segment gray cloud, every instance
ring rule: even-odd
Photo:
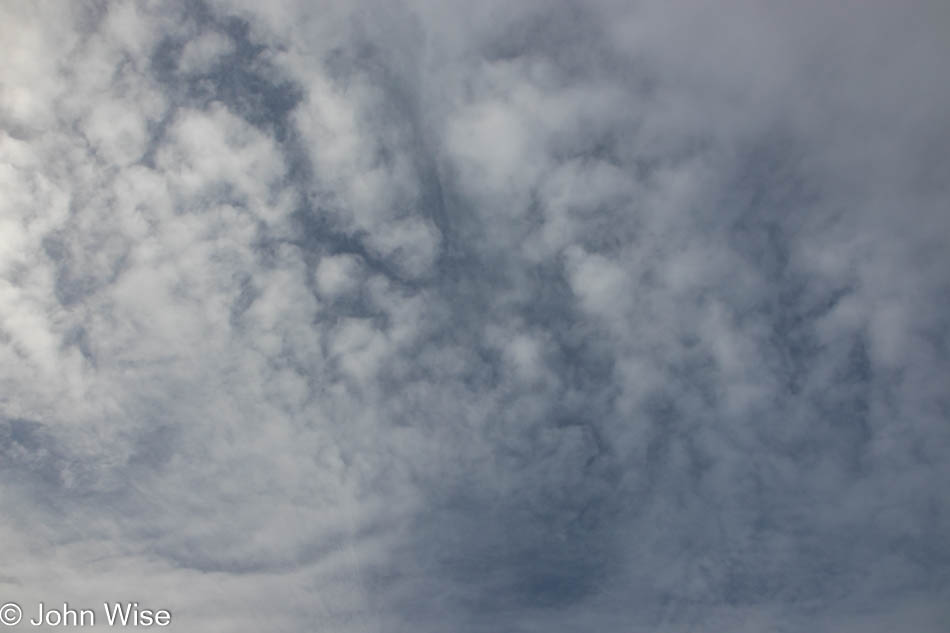
[[[946,496],[950,367],[947,235],[948,89],[938,80],[948,16],[939,3],[829,5],[613,3],[261,3],[224,1],[36,4],[0,8],[11,54],[0,70],[0,483],[3,601],[85,604],[128,599],[172,609],[176,626],[197,630],[480,631],[940,631],[949,617],[950,521]]]

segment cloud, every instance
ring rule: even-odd
[[[218,32],[211,31],[205,33],[194,39],[190,40],[185,44],[178,62],[180,72],[195,73],[207,72],[217,63],[219,59],[228,55],[234,51],[234,45],[228,36]]]
[[[948,505],[937,483],[946,479],[948,349],[946,184],[948,91],[937,77],[948,15],[935,4],[872,3],[846,10],[821,3],[708,6],[657,3],[309,3],[219,1],[182,4],[118,1],[82,7],[43,3],[0,8],[11,47],[0,75],[0,487],[5,564],[0,589],[4,601],[85,604],[127,599],[172,610],[176,624],[203,630],[576,631],[874,630],[885,626],[936,632],[947,617]]]

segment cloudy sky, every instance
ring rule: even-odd
[[[316,2],[312,0],[0,1],[0,602],[90,605],[126,599],[173,612],[173,629],[199,632],[484,633],[942,632],[950,629],[950,244],[950,5],[940,0],[835,2],[541,0]]]

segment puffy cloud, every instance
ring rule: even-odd
[[[5,565],[0,584],[5,601],[92,604],[127,598],[173,611],[175,624],[205,630],[476,631],[671,630],[938,630],[948,615],[949,506],[936,483],[947,478],[947,234],[947,87],[933,80],[947,51],[943,7],[874,2],[846,9],[818,2],[671,6],[667,3],[325,3],[216,1],[183,4],[120,1],[84,6],[37,2],[0,8],[9,54],[0,72],[0,492]]]
[[[234,52],[234,43],[227,35],[213,31],[203,33],[198,37],[190,40],[185,44],[178,62],[178,67],[181,72],[188,73],[200,73],[208,71],[224,57]]]

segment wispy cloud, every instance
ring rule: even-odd
[[[950,476],[948,188],[950,90],[939,80],[950,16],[936,3],[794,4],[588,3],[220,2],[7,3],[0,10],[6,54],[0,70],[0,542],[4,544],[0,601],[91,604],[128,599],[172,610],[176,626],[198,630],[473,631],[940,631],[950,616],[950,504],[939,483]]]

